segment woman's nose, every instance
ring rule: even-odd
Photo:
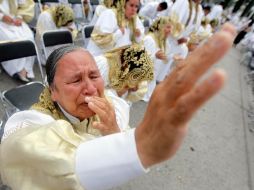
[[[86,95],[94,95],[94,94],[97,90],[96,86],[94,84],[91,80],[87,79],[89,80],[86,80],[82,83],[84,83],[82,93]]]

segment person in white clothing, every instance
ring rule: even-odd
[[[172,15],[171,14],[171,9],[175,1],[176,0],[166,0],[167,4],[167,9],[162,11],[157,14],[157,17],[168,16]]]
[[[49,85],[48,93],[41,96],[39,104],[32,110],[19,112],[10,117],[6,124],[0,150],[0,170],[3,183],[10,186],[12,190],[22,190],[33,189],[42,190],[57,189],[94,190],[107,189],[118,186],[149,171],[149,168],[173,157],[181,145],[188,130],[188,123],[196,111],[222,88],[225,80],[225,73],[217,69],[207,77],[208,70],[227,53],[236,34],[235,29],[230,25],[225,25],[222,30],[209,39],[207,43],[200,47],[170,73],[172,74],[157,86],[151,98],[143,118],[136,128],[129,130],[118,132],[114,115],[108,102],[102,97],[103,91],[103,82],[95,62],[89,52],[80,48],[62,49],[51,55],[48,61],[47,77]],[[95,137],[93,133],[94,129],[105,132],[103,137]],[[96,114],[100,116],[100,121],[94,122],[93,118]]]
[[[213,5],[213,6],[210,13],[206,16],[210,21],[212,20],[216,20],[214,19],[218,20],[219,25],[220,24],[222,19],[223,10],[223,6],[224,2],[219,3],[221,4],[217,4]]]
[[[183,30],[180,32],[178,36],[174,36],[174,38],[169,38],[168,43],[170,47],[173,47],[175,53],[179,54],[183,58],[187,57],[188,51],[187,42],[188,42],[190,34],[197,31],[201,25],[201,21],[203,17],[204,14],[202,8],[200,4],[202,0],[177,0],[173,5],[171,10],[171,14],[170,17],[176,17],[178,22],[183,26]]]
[[[67,5],[56,5],[58,6],[53,6],[45,11],[44,11],[39,15],[36,27],[36,38],[35,36],[37,46],[38,48],[40,59],[42,64],[45,65],[47,57],[46,57],[44,53],[43,48],[42,36],[44,32],[54,30],[70,30],[72,33],[73,39],[75,38],[77,34],[77,30],[75,25],[74,22],[74,13],[72,9]],[[51,47],[51,51],[56,48],[57,47],[53,47],[53,49]]]
[[[165,74],[169,72],[170,66],[170,62],[168,52],[169,54],[169,50],[167,50],[166,42],[168,37],[171,33],[172,29],[172,23],[169,17],[161,17],[157,19],[156,19],[149,29],[149,33],[145,36],[144,41],[144,45],[149,54],[150,55],[154,65],[154,78],[148,85],[148,90],[143,99],[146,103],[147,102],[149,101],[154,89],[156,85],[156,81],[160,78],[161,78],[165,79]],[[160,75],[164,75],[164,76],[160,76]]]
[[[101,14],[96,23],[89,42],[87,48],[94,56],[100,55],[112,49],[135,43],[139,43],[142,41],[144,34],[144,27],[142,23],[137,15],[137,11],[139,7],[139,0],[116,0],[114,3],[115,9],[110,9],[106,10]]]
[[[34,15],[34,2],[31,0],[0,0],[0,41],[9,40],[29,40],[34,41],[34,35],[33,33],[26,23],[27,22],[31,21]],[[30,79],[34,78],[33,66],[34,62],[34,57],[29,57],[27,58],[23,58],[15,60],[7,61],[1,63],[5,71],[11,76],[24,82],[29,82],[29,77]]]
[[[91,25],[95,25],[95,24],[102,12],[110,8],[112,8],[113,2],[113,0],[103,0],[103,3],[97,6],[94,13],[93,17],[90,23],[88,24]]]
[[[163,1],[165,2],[151,2],[144,5],[140,10],[138,14],[144,19],[150,20],[149,21],[149,23],[152,24],[152,23],[157,17],[159,13],[167,9],[168,7],[168,6],[167,2]]]

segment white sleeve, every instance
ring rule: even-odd
[[[150,56],[153,61],[156,59],[156,54],[158,50],[159,52],[159,49],[156,44],[156,43],[153,38],[149,35],[146,35],[144,39],[144,45],[146,50]]]
[[[114,41],[119,41],[117,40],[123,36],[123,35],[121,31],[118,26],[116,16],[113,10],[108,9],[104,11],[103,11],[98,18],[96,22],[95,26],[101,33],[106,34],[113,34],[113,37]]]
[[[95,27],[96,27],[101,31],[99,32],[106,33],[112,33],[118,28],[117,26],[117,22],[115,14],[112,10],[108,9],[108,10],[103,11],[98,18],[97,23],[96,21]]]
[[[128,131],[111,135],[109,135],[89,141],[80,144],[77,150],[76,157],[76,173],[79,179],[82,186],[88,190],[96,190],[107,189],[113,187],[118,186],[130,180],[147,172],[143,167],[138,156],[136,148],[135,137],[134,133],[136,129],[133,129]]]
[[[137,29],[139,29],[141,33],[142,34],[138,37],[136,37],[136,42],[138,42],[138,43],[142,41],[144,37],[145,29],[143,24],[137,15],[136,24]]]
[[[150,9],[150,4],[148,4],[146,5],[140,9],[139,14],[141,16],[147,18],[147,17],[150,18],[149,16],[150,14],[149,15]]]
[[[47,31],[52,30],[56,30],[57,28],[55,24],[52,19],[51,14],[46,11],[45,11],[41,13],[38,18],[36,28],[36,33],[38,33],[38,37],[39,36],[41,37],[44,32]]]

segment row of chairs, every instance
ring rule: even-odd
[[[3,91],[0,95],[1,103],[3,107],[5,114],[0,121],[0,140],[3,133],[3,127],[5,122],[11,115],[13,113],[20,110],[24,110],[30,107],[34,103],[38,101],[39,95],[44,87],[43,82],[39,82],[33,82]],[[0,42],[0,62],[6,61],[32,56],[36,56],[40,70],[41,74],[42,80],[43,81],[43,73],[41,65],[37,55],[37,51],[36,47],[32,41],[28,40],[20,40],[16,41],[8,41]]]
[[[47,3],[60,3],[59,0],[34,0],[34,2],[39,4],[40,9],[42,12],[42,4]],[[72,5],[75,4],[82,4],[82,0],[68,0],[67,2]],[[96,6],[100,4],[99,0],[90,0],[90,4],[93,6]]]

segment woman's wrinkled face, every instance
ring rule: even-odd
[[[140,1],[138,0],[128,0],[127,2],[126,0],[125,9],[125,17],[128,19],[130,19],[137,14],[138,9],[140,5]]]
[[[88,105],[85,101],[85,97],[90,96],[102,96],[104,88],[104,83],[99,71],[93,58],[89,52],[82,50],[78,50],[65,54],[58,62],[53,83],[51,86],[51,96],[52,100],[60,104],[63,109],[73,116],[78,118],[81,120],[88,118],[96,114],[88,108]]]
[[[169,36],[171,34],[172,30],[172,25],[170,24],[165,24],[163,30],[164,28],[164,32],[165,38]]]

